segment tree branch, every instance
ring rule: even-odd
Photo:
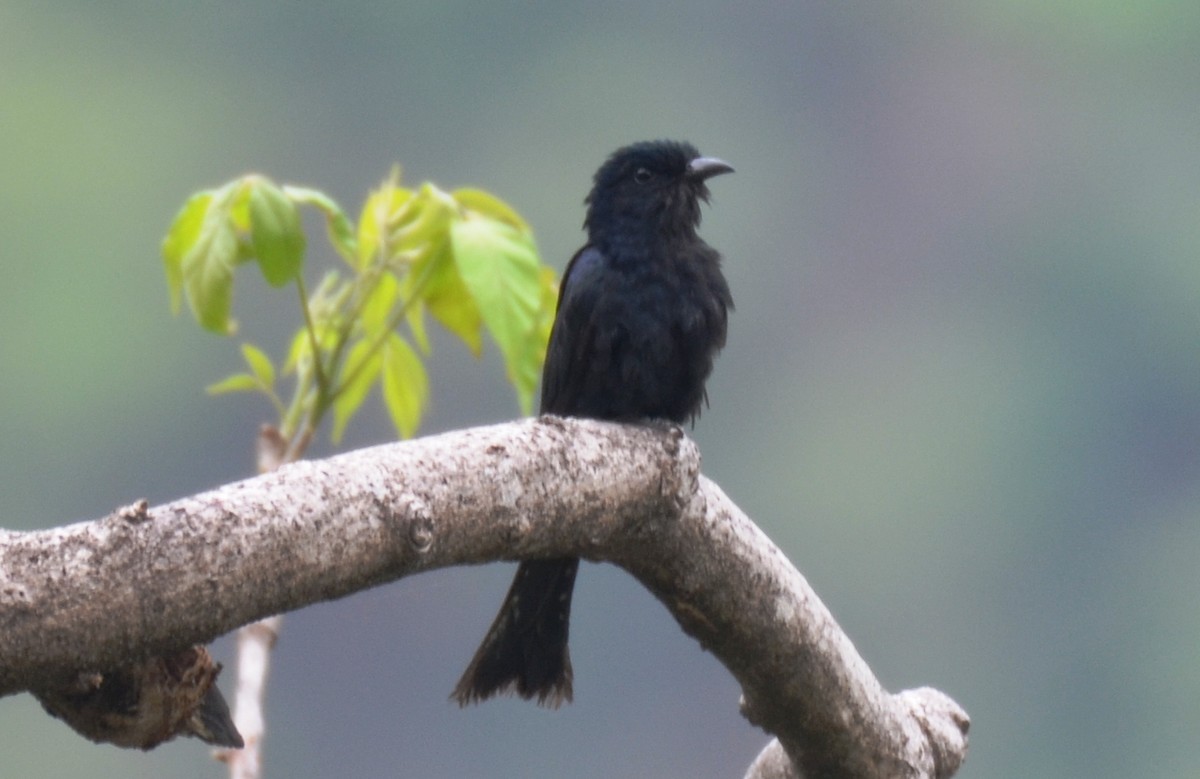
[[[286,464],[280,470],[154,508],[137,505],[96,521],[30,533],[0,532],[0,695],[52,685],[80,669],[114,667],[146,655],[206,641],[248,622],[430,569],[498,560],[575,555],[612,562],[626,569],[661,600],[685,629],[725,664],[743,686],[743,711],[750,720],[776,736],[795,777],[949,777],[966,755],[967,715],[951,699],[931,689],[888,695],[797,570],[716,485],[699,474],[699,449],[676,427],[615,424],[544,417],[365,449],[324,460]]]

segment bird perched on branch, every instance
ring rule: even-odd
[[[634,144],[615,151],[596,172],[587,203],[587,244],[574,255],[565,271],[543,373],[541,413],[619,421],[665,420],[679,424],[696,418],[706,400],[704,384],[726,339],[727,315],[734,303],[720,269],[720,255],[697,235],[701,201],[708,201],[707,179],[734,169],[719,159],[703,156],[688,142],[655,141]],[[568,651],[569,612],[578,558],[522,561],[497,617],[451,696],[463,706],[511,690],[550,708],[571,700],[573,674]]]

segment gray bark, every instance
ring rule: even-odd
[[[802,576],[753,523],[701,472],[699,451],[677,427],[633,426],[545,417],[369,448],[324,460],[288,464],[271,473],[152,508],[140,502],[95,521],[27,534],[0,530],[0,696],[58,683],[73,670],[119,666],[134,657],[208,641],[245,623],[435,568],[500,560],[573,555],[613,563],[627,570],[663,602],[682,626],[731,671],[743,687],[743,713],[776,738],[746,776],[851,777],[949,777],[966,757],[968,715],[943,693],[926,689],[890,694],[883,689]]]

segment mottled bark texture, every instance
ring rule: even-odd
[[[743,686],[743,713],[779,740],[755,766],[781,747],[792,777],[948,777],[966,755],[967,715],[950,698],[933,690],[887,694],[795,567],[701,472],[699,451],[675,426],[633,426],[545,417],[370,448],[323,460],[284,465],[277,471],[153,508],[138,503],[95,521],[33,533],[0,532],[0,695],[46,687],[81,669],[115,667],[137,657],[204,642],[254,620],[435,568],[500,560],[578,555],[624,567],[663,602],[688,633],[721,660]]]

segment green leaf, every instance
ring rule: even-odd
[[[399,293],[399,283],[394,274],[384,271],[377,280],[368,297],[362,309],[361,319],[365,332],[372,334],[377,334],[387,327],[391,314]]]
[[[355,281],[351,279],[343,279],[337,270],[329,270],[321,280],[307,295],[308,313],[318,330],[324,327],[336,327],[337,323],[342,320],[345,304],[353,294]]]
[[[389,233],[392,250],[389,260],[402,261],[408,256],[415,259],[429,246],[443,241],[454,217],[457,213],[457,205],[451,196],[429,182],[424,182],[405,213],[405,218],[396,222]]]
[[[428,336],[425,321],[425,303],[418,299],[408,303],[405,317],[414,340],[421,354],[428,356],[431,351],[431,347]]]
[[[231,193],[229,186],[215,193],[194,241],[182,260],[183,288],[190,306],[199,323],[206,329],[221,334],[231,334],[236,328],[230,316],[232,297],[233,270],[238,258],[238,240],[229,216]]]
[[[170,297],[172,313],[178,314],[181,307],[184,278],[184,260],[198,239],[206,215],[213,198],[212,191],[204,191],[192,195],[183,206],[174,219],[162,244],[162,252]]]
[[[525,373],[522,380],[513,383],[519,387],[529,387],[529,394],[521,397],[523,413],[530,414],[532,409],[533,390],[540,380],[543,365],[545,361],[550,337],[554,323],[558,301],[559,281],[555,272],[552,268],[542,265],[539,272],[541,295],[539,311],[533,339],[529,345],[532,352],[517,362]]]
[[[248,205],[254,182],[261,177],[256,174],[249,174],[228,183],[218,191],[217,199],[222,205],[235,232],[242,234],[248,234],[251,228],[251,219]]]
[[[298,212],[294,203],[277,187],[266,178],[254,177],[248,180],[250,188],[247,204],[251,244],[264,276],[271,285],[279,287],[295,279],[301,270],[306,243]]]
[[[357,242],[353,225],[338,204],[330,197],[315,189],[285,185],[282,192],[297,205],[307,205],[315,207],[322,211],[326,218],[327,231],[330,242],[338,253],[352,266],[356,266]]]
[[[515,386],[524,410],[530,407],[540,368],[539,355],[544,344],[539,342],[545,296],[538,257],[531,237],[507,223],[488,218],[469,218],[457,222],[450,228],[455,262],[465,287],[475,302],[483,322],[504,356],[509,379]]]
[[[275,380],[275,370],[269,357],[260,349],[249,343],[245,343],[241,346],[243,356],[253,375],[265,389],[273,387]]]
[[[307,327],[301,326],[293,336],[282,370],[283,375],[289,375],[296,370],[302,361],[311,359],[311,347]]]
[[[517,391],[520,407],[523,414],[530,414],[533,408],[534,392],[540,380],[542,368],[546,356],[549,339],[554,320],[558,289],[557,277],[552,268],[541,266],[539,270],[541,294],[541,301],[532,337],[526,341],[519,352],[506,362],[508,378]]]
[[[409,438],[415,433],[428,398],[428,378],[420,358],[408,343],[396,333],[390,333],[384,345],[383,356],[383,392],[385,404],[396,430],[402,438]]]
[[[312,340],[306,325],[301,325],[294,334],[282,371],[283,375],[288,375],[295,371],[307,371],[312,370]],[[338,335],[335,329],[331,326],[323,326],[318,324],[316,327],[318,347],[322,354],[328,353],[336,343]]]
[[[482,331],[483,321],[479,308],[460,275],[448,242],[443,242],[418,263],[405,278],[415,286],[416,280],[428,275],[422,287],[415,292],[424,303],[432,316],[448,330],[462,339],[476,357],[480,355],[482,348]]]
[[[523,233],[532,234],[532,229],[511,206],[490,193],[483,190],[472,188],[463,188],[453,191],[452,196],[461,208],[475,212],[480,215],[511,225]]]
[[[339,442],[349,421],[362,405],[376,380],[383,365],[383,355],[380,349],[371,350],[372,343],[365,339],[357,342],[350,350],[345,360],[343,375],[349,380],[340,387],[333,402],[333,412],[334,418],[332,436],[334,443]]]
[[[236,392],[261,390],[261,385],[256,377],[245,373],[239,373],[228,377],[207,387],[206,392],[212,395],[224,394]]]
[[[394,169],[390,178],[370,194],[362,210],[358,227],[356,260],[350,264],[359,269],[366,268],[381,252],[385,262],[392,253],[391,235],[401,222],[415,217],[415,211],[411,210],[414,192],[399,186],[399,170]]]

